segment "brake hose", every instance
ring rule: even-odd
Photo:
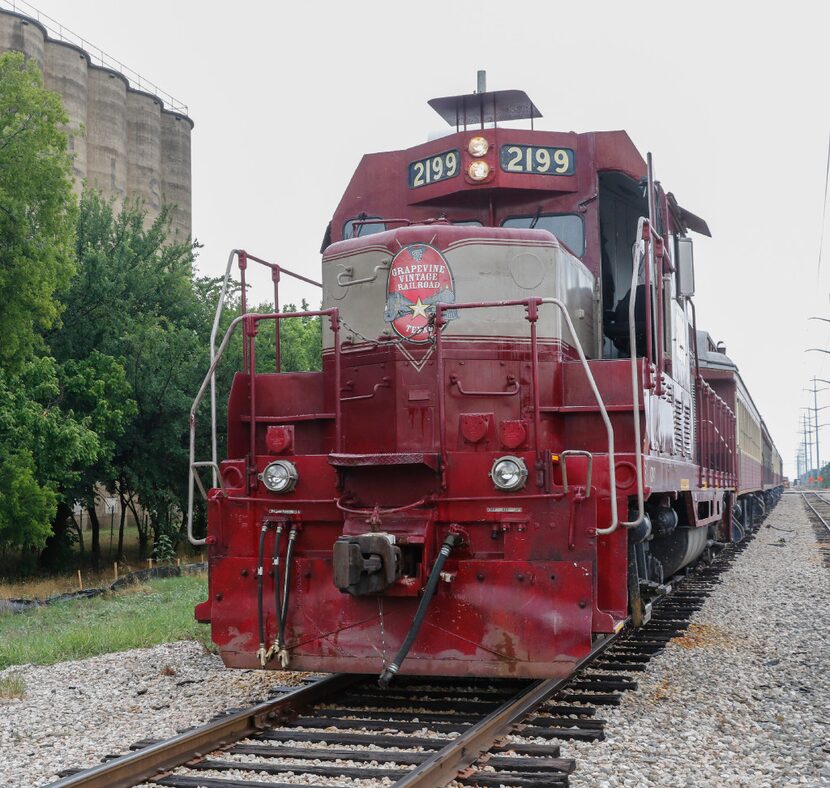
[[[436,590],[444,564],[452,549],[460,544],[462,537],[459,533],[449,533],[443,543],[432,569],[423,595],[421,599],[410,629],[394,660],[380,674],[378,682],[380,687],[386,688],[398,672],[412,645],[417,635],[425,617],[432,598]]]
[[[274,541],[273,556],[272,560],[275,604],[275,614],[278,622],[274,641],[268,651],[265,660],[269,660],[281,650],[280,631],[279,625],[281,606],[280,580],[279,563],[279,551],[281,544],[283,526],[280,522],[276,528]]]
[[[290,581],[293,553],[298,531],[296,527],[292,527],[289,536],[284,569],[282,599],[282,606],[278,610],[279,622],[278,639],[280,646],[276,652],[276,656],[278,657],[283,668],[287,668],[289,660],[289,655],[285,645],[285,631],[290,593]],[[278,579],[275,575],[275,584],[278,583]]]
[[[267,529],[267,524],[262,524],[259,542],[257,576],[257,607],[259,642],[259,648],[256,655],[260,661],[263,668],[268,660],[268,653],[265,647],[265,630],[263,608],[263,576],[264,546]]]

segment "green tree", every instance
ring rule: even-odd
[[[81,200],[77,239],[77,272],[62,296],[68,306],[61,325],[48,339],[70,385],[73,412],[86,418],[98,435],[102,448],[95,462],[86,467],[73,494],[87,503],[92,527],[92,563],[100,562],[100,525],[94,512],[94,497],[102,484],[135,506],[137,501],[150,513],[154,533],[158,536],[179,509],[181,489],[186,482],[187,414],[197,372],[206,363],[209,322],[192,275],[193,249],[189,243],[168,243],[169,215],[166,211],[150,224],[141,205],[129,202],[119,211],[94,191],[85,191]],[[142,546],[147,552],[147,533],[141,530]]]
[[[76,207],[71,184],[71,166],[66,137],[59,129],[68,119],[58,96],[42,88],[42,78],[36,65],[18,53],[0,54],[0,304],[0,369],[19,370],[39,343],[40,331],[53,325],[59,313],[59,304],[53,296],[56,290],[67,283],[73,272],[73,244],[76,216]]]
[[[56,507],[62,502],[61,489],[68,479],[77,477],[77,469],[98,455],[98,438],[86,422],[65,409],[60,367],[46,352],[42,332],[56,323],[62,306],[54,294],[72,278],[74,254],[73,249],[77,208],[71,185],[71,165],[65,137],[59,127],[68,120],[57,96],[43,89],[39,70],[18,53],[0,54],[0,304],[0,537],[0,548],[22,547],[24,558],[43,545],[50,532]]]

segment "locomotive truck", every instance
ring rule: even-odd
[[[683,207],[654,177],[650,154],[644,159],[624,131],[577,133],[538,130],[539,110],[523,90],[486,91],[434,99],[428,103],[450,127],[447,134],[412,148],[363,156],[324,234],[321,310],[280,313],[245,313],[245,271],[251,263],[269,266],[276,286],[288,270],[237,249],[229,257],[226,284],[236,261],[243,282],[243,314],[230,323],[192,409],[189,535],[194,544],[207,544],[210,597],[196,608],[228,667],[378,673],[386,684],[397,674],[565,677],[602,636],[649,621],[653,597],[668,590],[672,576],[728,542],[742,539],[781,493],[781,460],[735,366],[695,323],[693,233],[710,234],[706,221]],[[297,315],[321,319],[323,369],[311,372],[281,371],[278,326]],[[226,457],[217,456],[215,370],[235,332],[243,334],[244,362],[229,391]],[[202,461],[195,456],[195,415],[210,390],[214,456]],[[266,321],[277,324],[274,373],[256,372],[256,332]],[[194,483],[207,499],[207,536],[193,533]]]

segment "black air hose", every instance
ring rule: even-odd
[[[423,595],[421,599],[410,629],[394,660],[381,673],[378,682],[380,687],[386,688],[398,672],[412,645],[418,633],[432,598],[435,593],[443,566],[452,549],[462,542],[461,534],[449,533],[443,543],[432,569]]]

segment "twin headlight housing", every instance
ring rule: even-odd
[[[525,461],[519,457],[509,455],[494,459],[489,475],[495,487],[503,491],[515,491],[524,487],[528,477],[528,471]],[[296,486],[299,476],[296,466],[287,460],[278,460],[268,464],[258,477],[267,489],[276,493],[286,493],[292,491]]]
[[[496,488],[503,491],[514,491],[524,487],[528,476],[527,466],[522,458],[510,455],[497,458],[494,462],[489,474]]]
[[[259,478],[268,490],[277,493],[286,493],[292,491],[295,487],[298,481],[299,475],[296,466],[292,463],[286,460],[277,460],[267,465],[259,476]]]

